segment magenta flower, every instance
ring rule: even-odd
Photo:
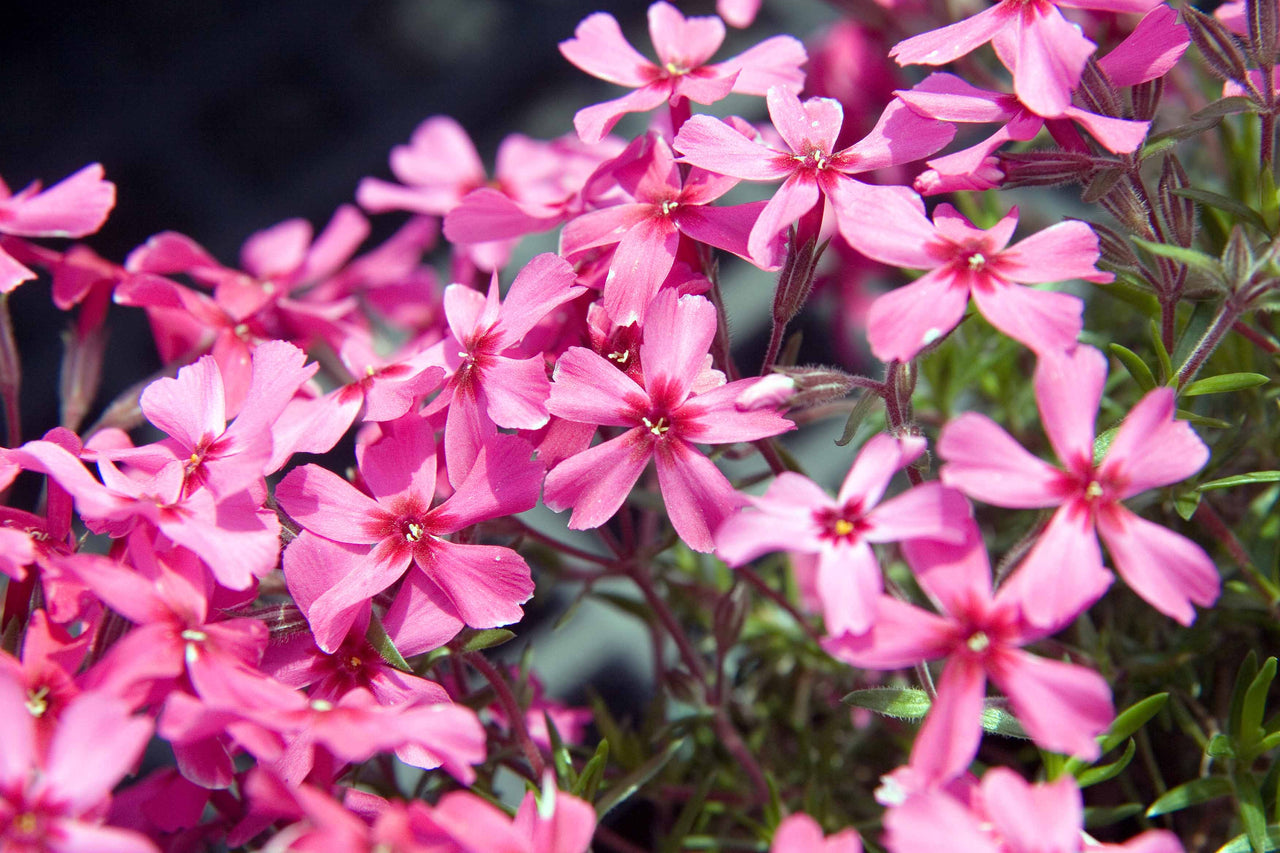
[[[712,532],[737,504],[736,492],[715,464],[694,447],[695,443],[718,444],[761,439],[795,427],[774,410],[738,411],[735,400],[757,380],[744,380],[710,388],[695,387],[715,332],[715,309],[707,299],[695,296],[677,297],[673,291],[663,290],[649,307],[640,352],[644,381],[642,386],[596,352],[580,347],[570,348],[556,364],[548,410],[558,417],[582,423],[626,428],[625,433],[563,460],[547,476],[544,497],[547,506],[558,511],[571,506],[570,529],[587,529],[600,526],[617,512],[652,457],[656,464],[659,483],[674,529],[690,547],[707,553],[713,549]]]
[[[982,733],[981,722],[987,679],[993,681],[1008,698],[1011,709],[1030,737],[1044,749],[1094,758],[1100,749],[1094,739],[1114,717],[1108,684],[1101,676],[1087,668],[1032,655],[1020,648],[1062,629],[1104,592],[1110,579],[1093,577],[1091,586],[1076,586],[1041,595],[1046,621],[1036,626],[1022,615],[1023,591],[1039,594],[1022,568],[994,594],[989,561],[976,525],[968,522],[966,542],[960,546],[925,540],[906,541],[902,551],[921,586],[941,612],[939,616],[889,596],[880,598],[877,620],[864,635],[846,634],[823,641],[828,652],[844,662],[863,668],[894,670],[941,658],[949,659],[938,682],[937,696],[916,741],[910,764],[931,781],[945,781],[966,770],[977,751]]]
[[[725,33],[724,23],[715,16],[686,18],[670,3],[658,2],[649,7],[648,17],[651,39],[660,64],[655,64],[636,51],[626,40],[616,19],[603,11],[588,16],[577,27],[573,38],[560,43],[561,53],[574,65],[595,77],[637,90],[618,99],[579,110],[573,121],[583,142],[599,142],[625,113],[649,111],[667,101],[674,108],[687,99],[704,105],[717,102],[732,92],[762,95],[775,85],[797,93],[803,86],[804,76],[800,68],[808,58],[799,41],[787,36],[776,36],[735,57],[713,65],[707,63],[723,42]]]
[[[1043,0],[1027,3],[1022,0],[1001,0],[997,4],[967,19],[905,40],[896,45],[889,53],[900,65],[921,64],[938,66],[948,64],[994,39],[997,53],[1006,66],[1012,70],[1014,90],[1021,102],[1041,116],[1059,116],[1070,105],[1072,92],[1079,83],[1084,66],[1097,46],[1081,33],[1080,27],[1063,17],[1059,6],[1117,12],[1144,13],[1159,4],[1159,0]]]
[[[783,151],[752,140],[721,120],[706,116],[695,116],[685,123],[674,141],[674,148],[683,155],[681,161],[714,172],[745,180],[766,181],[785,179],[782,185],[763,210],[749,236],[748,249],[754,261],[766,267],[772,259],[768,250],[772,241],[792,223],[815,210],[824,196],[832,199],[837,221],[841,221],[847,208],[862,195],[867,186],[851,176],[909,162],[932,154],[952,140],[954,127],[918,115],[896,100],[887,107],[872,131],[858,143],[839,151],[833,150],[843,122],[843,108],[839,102],[828,98],[811,98],[803,102],[789,89],[774,87],[767,96],[770,117],[787,148]],[[806,230],[803,238],[816,237],[816,227]],[[847,195],[839,199],[832,197],[842,188]],[[855,238],[845,237],[857,247]]]
[[[969,517],[969,505],[959,493],[935,483],[923,484],[885,502],[879,503],[894,473],[923,454],[927,442],[921,437],[895,438],[883,432],[867,442],[852,465],[835,500],[810,479],[789,471],[779,475],[762,497],[746,497],[751,508],[730,517],[715,531],[717,554],[731,566],[739,566],[764,553],[779,551],[815,555],[817,562],[816,581],[827,630],[833,636],[864,633],[874,621],[876,604],[883,591],[882,574],[871,544],[922,537],[959,540],[961,526]]]
[[[1174,419],[1175,392],[1168,388],[1153,389],[1129,412],[1100,461],[1094,462],[1095,423],[1107,372],[1106,356],[1091,347],[1079,347],[1074,354],[1040,358],[1035,375],[1036,396],[1044,429],[1064,469],[1056,468],[1030,454],[993,421],[978,413],[966,413],[946,424],[939,441],[939,454],[947,463],[941,470],[942,481],[985,503],[1014,508],[1059,507],[1023,565],[1031,579],[1023,609],[1035,625],[1052,619],[1052,600],[1070,588],[1093,585],[1104,571],[1097,537],[1106,544],[1118,571],[1132,589],[1157,609],[1186,625],[1195,620],[1194,604],[1209,606],[1217,599],[1221,581],[1213,562],[1200,546],[1158,524],[1140,518],[1120,502],[1138,494],[1183,480],[1204,467],[1210,453],[1188,424]]]
[[[989,231],[975,228],[948,204],[937,206],[932,223],[926,218],[922,199],[903,188],[885,188],[859,197],[839,222],[842,234],[864,255],[892,266],[932,270],[916,281],[875,299],[868,316],[868,334],[873,353],[882,360],[906,361],[956,327],[971,295],[983,315],[1000,331],[1040,353],[1066,350],[1073,347],[1082,325],[1082,300],[1072,295],[1020,287],[1018,283],[1040,283],[1076,278],[1097,282],[1110,282],[1111,274],[1097,271],[1098,237],[1087,224],[1076,221],[1057,224],[1006,249],[1018,221],[1016,207]]]
[[[419,569],[402,588],[397,602],[412,601],[425,620],[484,628],[517,622],[524,615],[520,605],[532,596],[533,584],[528,565],[517,553],[505,547],[453,543],[444,538],[477,522],[530,509],[536,502],[542,466],[530,460],[531,446],[514,436],[497,436],[483,446],[472,468],[448,500],[432,508],[438,470],[432,425],[415,413],[382,425],[382,438],[357,447],[360,472],[370,494],[365,494],[340,477],[312,463],[294,470],[277,486],[276,500],[304,530],[285,551],[284,569],[289,588],[303,608],[320,648],[332,654],[374,595],[394,584],[413,564]],[[341,570],[342,578],[333,583],[328,574]]]
[[[40,182],[35,182],[15,194],[0,180],[0,233],[24,237],[77,238],[98,231],[116,202],[115,185],[103,179],[103,166],[94,162],[42,192]],[[0,292],[9,293],[22,282],[36,277],[35,273],[4,250],[0,248]]]

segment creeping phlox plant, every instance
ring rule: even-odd
[[[721,17],[688,17],[666,1],[648,8],[651,51],[637,50],[610,13],[590,14],[559,47],[570,64],[615,86],[559,139],[506,138],[491,178],[463,127],[431,116],[389,158],[395,181],[367,177],[321,231],[294,219],[247,237],[237,266],[226,266],[191,237],[166,231],[114,261],[79,243],[109,216],[117,190],[96,163],[47,188],[0,189],[0,390],[8,445],[0,451],[0,590],[0,849],[16,851],[441,851],[726,850],[1008,853],[1268,851],[1280,844],[1280,718],[1271,694],[1280,624],[1280,424],[1274,310],[1280,306],[1280,202],[1275,175],[1277,0],[1239,0],[1208,13],[1149,0],[1004,0],[956,21],[941,0],[861,0],[807,44],[778,34],[728,56],[725,25],[753,27],[761,3],[721,1]],[[519,629],[531,601],[559,610],[557,631],[594,607],[650,636],[652,692],[647,705],[572,707],[546,695],[535,673],[555,632]],[[60,422],[38,437],[20,435],[22,376],[8,294],[48,283],[68,321]],[[103,408],[97,397],[112,312],[145,311],[164,369]],[[748,291],[773,287],[767,341],[731,340],[729,317],[750,328]],[[369,214],[397,218],[401,230],[371,248]],[[558,235],[558,252],[531,253],[522,237]]]

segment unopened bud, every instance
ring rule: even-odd
[[[1218,20],[1201,12],[1189,4],[1182,6],[1182,17],[1192,40],[1200,51],[1211,71],[1222,79],[1234,81],[1247,88],[1247,57],[1231,32]]]
[[[1147,207],[1138,197],[1130,184],[1126,181],[1118,181],[1105,196],[1099,199],[1099,204],[1135,235],[1143,239],[1153,241],[1157,239],[1150,226]]]
[[[1249,37],[1249,50],[1255,61],[1262,68],[1274,68],[1277,48],[1278,16],[1280,11],[1275,0],[1245,0],[1245,8]]]
[[[1192,200],[1175,194],[1175,190],[1184,189],[1190,186],[1189,180],[1177,157],[1171,154],[1165,156],[1157,188],[1157,205],[1161,218],[1172,232],[1174,238],[1180,246],[1187,248],[1191,246],[1195,233],[1195,208]]]
[[[739,396],[735,406],[741,411],[747,411],[770,407],[800,409],[808,408],[845,396],[855,387],[856,379],[838,368],[823,366],[775,368],[776,372],[760,379]]]
[[[1004,188],[1028,186],[1047,186],[1072,182],[1086,182],[1095,170],[1095,158],[1086,153],[1063,151],[1031,151],[1011,154],[1002,152],[998,155],[1001,168],[1005,175]]]
[[[745,589],[741,584],[734,584],[716,603],[713,618],[713,632],[717,648],[722,653],[733,646],[741,632],[745,621],[748,601]]]
[[[1106,116],[1124,118],[1119,96],[1113,84],[1092,56],[1086,63],[1077,92],[1090,112]]]
[[[1140,265],[1140,261],[1128,239],[1109,227],[1088,223],[1098,236],[1101,260],[1111,266],[1132,269],[1137,269]]]
[[[1138,120],[1149,121],[1154,117],[1162,97],[1164,86],[1164,77],[1157,78],[1137,84],[1131,89],[1131,101],[1134,118]]]

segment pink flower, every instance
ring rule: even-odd
[[[848,206],[866,190],[866,186],[851,176],[909,162],[930,155],[953,139],[953,127],[920,116],[896,100],[886,108],[873,130],[859,142],[838,152],[833,149],[843,123],[843,108],[839,102],[828,98],[811,98],[803,102],[789,89],[774,87],[767,96],[770,117],[786,147],[784,151],[752,140],[721,120],[706,116],[695,116],[685,123],[674,141],[674,148],[683,155],[681,161],[707,170],[745,180],[766,181],[785,179],[782,185],[763,210],[749,236],[748,249],[755,262],[767,267],[772,260],[768,247],[789,225],[812,211],[821,214],[819,203],[824,196],[831,198],[839,222]],[[817,227],[802,229],[801,241],[816,236]],[[841,189],[847,196],[838,199],[833,196]]]
[[[1082,301],[1073,295],[1017,287],[1017,283],[1038,283],[1077,278],[1098,282],[1111,281],[1111,274],[1099,272],[1095,266],[1099,256],[1097,235],[1083,222],[1062,222],[1006,249],[1018,220],[1016,207],[991,230],[976,229],[947,203],[937,206],[932,224],[925,216],[922,199],[906,189],[886,188],[862,195],[839,221],[842,234],[863,254],[889,265],[932,270],[920,279],[876,299],[869,310],[868,335],[873,352],[882,360],[909,361],[924,347],[948,333],[960,321],[971,294],[981,312],[997,329],[1040,353],[1071,349],[1082,326]]]
[[[656,64],[637,52],[626,40],[615,17],[600,11],[587,17],[577,27],[573,38],[560,43],[561,53],[573,64],[595,77],[637,90],[618,99],[581,109],[573,121],[583,142],[599,142],[625,113],[647,111],[667,102],[674,108],[687,99],[704,105],[717,102],[732,92],[762,95],[775,85],[798,93],[805,79],[800,68],[808,58],[800,42],[788,36],[773,37],[738,56],[714,65],[707,64],[726,36],[723,22],[714,16],[686,18],[670,3],[656,2],[648,8],[649,31],[660,64]]]
[[[1105,355],[1091,347],[1078,347],[1074,354],[1042,357],[1035,373],[1036,396],[1044,428],[1064,469],[1058,469],[1028,453],[994,422],[977,412],[964,414],[945,425],[938,449],[946,464],[941,471],[942,480],[978,500],[1000,506],[1020,508],[1059,507],[1023,565],[1030,578],[1023,610],[1035,625],[1051,619],[1054,598],[1069,589],[1095,584],[1104,571],[1097,537],[1107,545],[1119,573],[1136,593],[1162,612],[1187,625],[1196,619],[1193,605],[1210,606],[1219,594],[1220,578],[1212,560],[1198,545],[1158,524],[1140,518],[1120,502],[1138,494],[1185,479],[1203,467],[1210,453],[1188,424],[1174,419],[1175,392],[1160,387],[1148,393],[1123,421],[1102,458],[1095,463],[1095,421],[1103,393],[1107,367]]]
[[[547,476],[544,500],[553,511],[574,507],[568,525],[572,530],[598,527],[618,511],[651,458],[655,460],[659,482],[670,519],[677,533],[690,547],[707,553],[713,549],[712,532],[737,504],[736,492],[716,466],[694,447],[694,443],[716,444],[757,440],[795,427],[774,410],[738,411],[735,401],[756,380],[745,380],[709,388],[695,386],[706,360],[716,325],[715,309],[707,299],[695,296],[677,297],[673,291],[663,290],[649,307],[640,352],[643,374],[643,386],[593,350],[571,347],[556,364],[548,409],[554,415],[576,422],[626,428],[624,433],[560,462]]]
[[[620,327],[643,319],[643,313],[674,266],[683,237],[748,257],[747,236],[765,203],[755,202],[729,207],[714,207],[710,204],[733,188],[739,181],[694,168],[683,175],[667,141],[653,132],[636,140],[618,159],[613,174],[633,201],[583,213],[565,226],[561,241],[561,251],[567,258],[591,248],[615,245],[604,287],[604,307],[609,317]]]
[[[141,834],[101,825],[101,816],[109,802],[112,788],[134,767],[150,737],[153,727],[149,719],[131,716],[124,701],[102,693],[83,693],[66,708],[46,756],[37,754],[33,717],[26,705],[27,698],[21,685],[0,671],[0,844],[5,850],[74,853],[93,850],[109,850],[124,853],[154,853],[158,849]]]
[[[373,596],[397,582],[413,564],[419,569],[403,587],[392,609],[416,606],[422,620],[457,630],[463,623],[483,629],[517,622],[524,615],[520,605],[532,596],[533,584],[528,565],[516,552],[499,546],[453,543],[444,538],[476,522],[530,509],[536,502],[542,466],[530,460],[531,446],[515,436],[496,436],[483,446],[473,466],[449,499],[433,508],[437,471],[436,448],[431,424],[415,413],[382,425],[381,439],[357,445],[360,473],[370,493],[365,494],[340,477],[312,463],[294,470],[277,487],[276,500],[304,530],[285,551],[284,569],[289,588],[308,618],[320,649],[333,653]]]
[[[889,53],[900,64],[946,65],[995,38],[996,52],[1013,74],[1014,90],[1021,102],[1041,116],[1059,116],[1070,104],[1072,92],[1078,84],[1085,64],[1097,46],[1081,33],[1079,26],[1068,21],[1057,7],[1062,6],[1118,12],[1145,12],[1159,4],[1159,0],[1068,0],[1056,4],[1050,0],[1003,0],[968,19],[901,41]]]
[[[717,554],[731,566],[739,566],[762,554],[780,550],[817,556],[816,582],[828,634],[864,633],[874,621],[876,603],[883,591],[882,575],[871,544],[919,537],[956,539],[961,535],[959,525],[969,518],[969,506],[959,493],[935,483],[921,485],[885,502],[879,503],[894,473],[924,453],[926,441],[919,437],[895,438],[882,432],[868,441],[854,461],[835,500],[813,481],[791,471],[778,475],[763,497],[746,497],[751,508],[727,518],[715,533]]]
[[[956,853],[1085,853],[1089,851],[1128,851],[1132,853],[1182,853],[1183,848],[1173,833],[1163,830],[1150,830],[1124,844],[1096,844],[1082,832],[1083,799],[1073,777],[1067,774],[1052,782],[1031,785],[1011,769],[996,767],[988,770],[968,803],[939,788],[916,794],[886,812],[884,842],[890,853],[917,853],[924,850],[944,850]]]
[[[1075,586],[1042,596],[1046,620],[1037,626],[1023,616],[1022,603],[1032,581],[1022,568],[993,594],[989,561],[976,525],[970,521],[963,546],[917,539],[903,544],[903,552],[918,581],[942,614],[938,616],[887,595],[880,599],[877,619],[867,633],[829,638],[823,644],[829,653],[852,666],[888,670],[905,668],[929,660],[947,658],[934,701],[912,751],[911,766],[933,783],[948,780],[966,769],[978,750],[986,683],[989,678],[1004,692],[1016,717],[1033,740],[1044,749],[1092,758],[1099,754],[1095,738],[1114,717],[1109,688],[1103,677],[1084,667],[1031,655],[1020,648],[1060,630],[1102,595],[1110,579],[1093,577],[1089,586]]]
[[[103,179],[103,166],[94,162],[42,192],[40,182],[35,182],[16,193],[11,193],[8,187],[0,180],[0,233],[24,237],[45,237],[76,238],[85,236],[98,230],[115,204],[116,196],[115,185]],[[0,292],[9,293],[22,282],[36,277],[33,272],[0,248]]]
[[[444,306],[450,334],[432,348],[432,357],[450,373],[441,392],[425,411],[430,414],[448,406],[444,438],[450,482],[456,485],[468,474],[485,439],[497,433],[494,425],[514,429],[537,429],[546,425],[549,415],[545,404],[551,391],[543,355],[522,353],[523,340],[550,311],[584,292],[567,260],[546,252],[530,261],[516,276],[504,300],[500,302],[497,275],[492,276],[487,296],[463,285],[450,285],[445,291]]]
[[[769,849],[770,853],[862,853],[863,848],[856,830],[847,829],[824,839],[821,827],[813,818],[803,813],[797,813],[788,817],[779,824]]]

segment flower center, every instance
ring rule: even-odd
[[[833,542],[853,543],[858,540],[862,531],[868,526],[861,518],[862,508],[856,500],[839,509],[826,509],[815,511],[814,519],[819,528],[819,536]]]
[[[679,207],[679,202],[674,200],[667,200],[662,202],[661,207],[662,213],[664,216],[668,216]]]
[[[405,540],[411,542],[419,542],[425,533],[425,528],[421,523],[414,521],[407,521],[402,523],[402,530]]]
[[[668,420],[665,416],[661,416],[652,421],[647,417],[642,418],[643,425],[655,436],[662,436],[671,428]]]
[[[48,702],[47,698],[49,690],[48,686],[42,686],[34,692],[28,691],[27,698],[24,704],[31,716],[38,718],[43,716],[48,709]]]
[[[681,76],[688,73],[690,68],[684,64],[673,60],[664,63],[664,68],[669,75],[674,76]]]
[[[312,701],[310,704],[312,709],[318,712],[327,712],[333,709],[333,704],[326,700],[318,699]]]
[[[794,159],[801,164],[819,170],[827,169],[830,161],[827,152],[817,148],[813,148],[803,154],[794,155]]]
[[[608,359],[616,362],[620,367],[626,365],[630,359],[630,350],[621,350],[614,352],[608,353],[606,357]]]
[[[983,631],[979,630],[970,635],[966,641],[966,645],[973,653],[983,653],[990,645],[990,639]]]
[[[1090,501],[1094,501],[1103,496],[1105,490],[1102,484],[1096,480],[1091,479],[1086,486],[1084,492],[1086,500]]]
[[[983,254],[979,252],[975,252],[970,254],[967,260],[968,266],[970,270],[976,272],[981,270],[985,267],[987,260]]]

